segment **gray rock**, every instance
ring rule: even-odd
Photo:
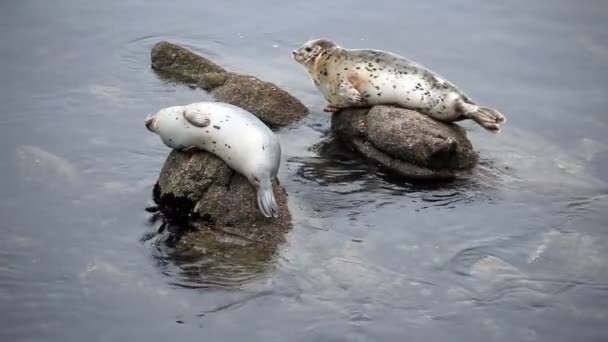
[[[253,76],[229,72],[220,66],[205,58],[183,47],[164,41],[156,44],[153,48],[151,54],[152,67],[162,78],[199,87],[211,93],[216,100],[236,105],[249,111],[260,118],[264,122],[272,127],[281,127],[289,125],[299,120],[308,114],[308,108],[302,104],[299,100],[272,83],[261,80]]]
[[[287,205],[287,196],[285,190],[276,181],[273,186],[279,209],[279,218],[265,218],[256,206],[256,193],[253,187],[248,181],[213,154],[201,151],[190,153],[173,150],[167,158],[154,189],[154,199],[160,211],[169,223],[175,223],[182,227],[189,226],[195,229],[181,238],[181,246],[206,246],[200,253],[230,255],[238,254],[240,258],[258,258],[272,254],[278,244],[284,241],[284,235],[291,227],[291,218]]]
[[[205,89],[211,89],[224,83],[227,76],[227,71],[223,68],[207,59],[194,53],[191,51],[180,46],[163,41],[154,45],[151,52],[152,68],[159,74],[165,78],[171,79],[178,82],[197,85],[198,83]],[[206,84],[211,79],[213,79],[212,85],[208,86]]]
[[[223,85],[212,90],[211,93],[216,99],[238,106],[247,110],[254,114],[271,127],[283,127],[295,122],[303,117],[308,113],[308,109],[298,100],[272,83],[263,81],[257,78],[252,76],[229,73],[229,77]]]
[[[338,138],[366,157],[378,163],[387,169],[407,178],[419,180],[451,179],[455,177],[459,171],[468,170],[475,166],[479,158],[466,136],[465,130],[455,124],[439,122],[427,116],[414,111],[392,106],[375,106],[371,108],[355,108],[343,110],[333,115],[332,124]]]

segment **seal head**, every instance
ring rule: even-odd
[[[327,39],[322,38],[309,41],[300,48],[292,51],[292,58],[297,62],[303,65],[308,68],[312,67],[319,56],[326,52],[330,49],[337,47],[335,43]]]

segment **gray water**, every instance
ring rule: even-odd
[[[608,3],[604,1],[315,1],[115,1],[111,2],[19,0],[0,3],[0,234],[0,341],[548,341],[605,341],[608,337],[608,139],[607,99],[608,81]],[[284,147],[279,177],[288,193],[294,226],[266,269],[237,271],[209,260],[185,260],[157,237],[147,238],[158,226],[149,222],[152,187],[169,150],[142,125],[146,114],[171,105],[211,99],[201,91],[163,82],[150,70],[149,50],[160,39],[182,44],[235,71],[254,75],[286,88],[313,110],[305,120],[278,132]],[[462,123],[483,160],[475,170],[451,184],[414,185],[391,178],[334,144],[323,102],[303,68],[291,61],[289,52],[307,40],[320,36],[332,38],[343,46],[391,50],[423,64],[459,85],[474,99],[502,110],[510,119],[499,135],[488,134],[472,123]]]

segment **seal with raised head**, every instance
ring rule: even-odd
[[[327,39],[316,39],[306,42],[303,46],[292,52],[292,56],[295,61],[305,66],[315,85],[329,103],[324,110],[328,112],[337,112],[343,108],[379,105],[395,105],[420,112],[440,121],[451,122],[470,119],[489,131],[496,132],[500,131],[500,124],[506,122],[506,118],[495,109],[478,105],[453,84],[432,71],[404,57],[386,51],[367,49],[346,49]]]
[[[234,170],[248,179],[257,192],[257,206],[265,217],[278,217],[278,208],[271,182],[277,176],[281,155],[280,141],[271,129],[253,114],[239,107],[227,103],[215,102],[198,102],[182,106],[175,106],[164,108],[146,118],[145,123],[148,130],[157,134],[168,147],[178,150],[191,150],[199,149],[212,153],[224,161]]]

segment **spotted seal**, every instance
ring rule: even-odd
[[[478,105],[453,84],[437,74],[420,65],[401,56],[385,51],[366,49],[346,49],[327,39],[317,39],[306,42],[302,47],[292,51],[292,59],[305,66],[315,85],[329,103],[324,110],[328,112],[337,112],[343,108],[379,105],[395,105],[420,112],[440,121],[451,122],[470,119],[489,131],[496,132],[500,131],[500,124],[506,122],[506,118],[495,109]]]
[[[147,117],[144,124],[150,132],[156,133],[167,146],[173,149],[182,150],[200,149],[211,153],[222,159],[234,170],[247,178],[256,190],[258,207],[265,217],[278,217],[278,206],[272,188],[271,180],[277,176],[281,155],[281,148],[279,139],[270,128],[254,115],[244,109],[227,103],[215,102],[199,102],[186,105],[167,107]]]

